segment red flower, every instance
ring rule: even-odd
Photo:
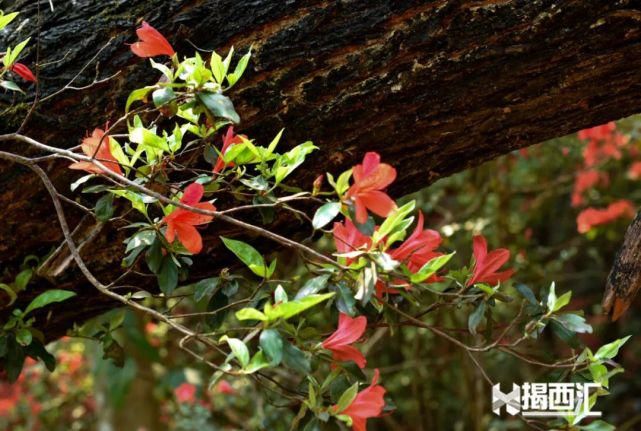
[[[501,266],[507,262],[510,256],[509,250],[503,248],[494,250],[488,253],[486,240],[481,234],[473,237],[473,251],[475,263],[473,274],[466,284],[466,286],[470,286],[476,283],[486,283],[490,285],[494,285],[511,277],[515,271],[511,269],[500,272],[496,272]]]
[[[381,190],[385,188],[395,180],[396,176],[396,170],[391,166],[384,163],[380,163],[380,155],[374,152],[368,152],[365,156],[362,164],[356,165],[353,169],[354,184],[348,190],[346,197],[352,199],[355,205],[356,217],[356,221],[362,224],[367,221],[367,209],[382,217],[386,217],[396,206],[394,201],[385,193]]]
[[[115,157],[112,155],[110,145],[113,138],[106,136],[104,131],[97,127],[92,133],[92,135],[83,139],[81,147],[86,156],[94,158],[100,162],[112,172],[122,175],[122,171]],[[74,163],[69,166],[70,169],[83,170],[92,173],[100,174],[104,172],[102,168],[99,167],[92,162],[84,161],[80,161]]]
[[[231,395],[235,394],[235,391],[231,384],[225,380],[221,380],[216,387],[216,392],[224,394]]]
[[[9,416],[12,410],[16,407],[23,395],[21,385],[17,383],[12,384],[4,381],[0,381],[0,414],[5,417]]]
[[[187,383],[183,383],[174,389],[174,393],[176,400],[180,403],[194,403],[196,398],[195,396],[196,392],[196,388],[193,384]]]
[[[641,179],[641,161],[635,161],[630,167],[628,171],[628,177],[633,180],[636,180]]]
[[[621,217],[634,217],[634,205],[629,200],[620,200],[610,204],[607,208],[602,209],[588,208],[580,212],[577,218],[577,229],[579,233],[585,233],[595,226],[609,223]]]
[[[173,56],[175,52],[173,48],[166,38],[153,27],[148,24],[147,22],[143,21],[142,26],[136,30],[139,41],[131,45],[131,49],[134,54],[140,57],[153,57],[163,55]]]
[[[380,416],[385,405],[384,397],[385,389],[377,383],[379,376],[378,368],[375,372],[371,385],[367,388],[357,394],[355,398],[349,406],[343,410],[340,414],[349,416],[352,420],[352,428],[356,431],[366,431],[366,422],[368,418],[374,418]]]
[[[355,251],[364,246],[371,247],[371,238],[368,237],[360,232],[352,222],[351,220],[345,219],[344,223],[335,222],[333,229],[334,240],[336,248],[339,253],[347,253]],[[348,257],[346,261],[348,265],[354,260]]]
[[[442,240],[439,233],[435,230],[427,229],[423,230],[424,218],[422,212],[419,212],[418,222],[412,234],[398,247],[389,252],[390,256],[395,260],[404,263],[412,273],[419,271],[422,266],[429,261],[438,256],[443,254],[434,250],[441,244]]]
[[[607,174],[603,172],[599,172],[595,170],[585,170],[577,173],[572,194],[572,206],[576,207],[583,203],[583,193],[587,190],[595,186],[600,183],[607,184],[608,180]]]
[[[227,132],[223,140],[223,145],[221,149],[220,154],[213,168],[213,173],[218,173],[223,170],[227,166],[234,166],[233,162],[226,164],[223,157],[228,150],[232,145],[242,143],[243,141],[243,135],[234,135],[233,126],[230,126],[227,130]]]
[[[578,138],[582,140],[604,140],[610,137],[616,129],[616,125],[613,121],[608,123],[591,128],[582,130],[578,132]]]
[[[389,251],[389,255],[395,260],[405,264],[412,273],[416,273],[428,262],[434,258],[443,254],[434,250],[443,242],[438,231],[427,229],[423,230],[424,220],[422,212],[419,212],[419,216],[417,224],[412,234],[398,247]],[[381,299],[384,293],[393,294],[399,294],[398,290],[387,286],[384,282],[379,280],[376,284],[376,296]],[[395,284],[409,289],[411,285],[401,280],[396,280]],[[434,275],[426,281],[433,282],[440,280],[438,276]]]
[[[322,343],[322,347],[332,352],[333,359],[337,361],[346,361],[353,360],[360,368],[364,368],[366,364],[366,360],[362,353],[350,345],[358,340],[363,334],[366,328],[367,320],[365,316],[360,316],[352,319],[348,314],[340,313],[338,326],[337,330],[333,333]]]
[[[588,141],[583,153],[584,161],[586,166],[593,166],[609,158],[620,159],[622,155],[620,148],[628,143],[629,138],[621,133],[616,132],[616,127],[615,123],[611,122],[607,124],[584,130],[578,133],[579,139]]]
[[[25,65],[18,62],[9,67],[9,71],[10,70],[18,75],[23,79],[27,81],[36,82],[37,80],[35,76],[29,68]]]
[[[167,228],[165,232],[165,237],[169,243],[173,242],[176,236],[180,242],[190,253],[195,254],[199,253],[202,249],[202,238],[200,234],[194,226],[209,223],[214,217],[210,215],[199,214],[182,208],[176,208],[173,212],[164,217],[163,221],[167,223]],[[208,202],[199,202],[204,193],[204,189],[202,185],[197,183],[193,183],[186,187],[183,196],[180,200],[181,203],[204,210],[215,211],[216,209],[214,205]]]

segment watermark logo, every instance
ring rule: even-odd
[[[511,392],[503,393],[499,384],[495,384],[492,388],[492,408],[495,415],[500,415],[503,407],[507,413],[513,416],[519,414],[525,417],[562,417],[570,415],[580,415],[584,417],[600,417],[602,412],[590,411],[589,400],[591,389],[597,389],[601,387],[598,383],[524,383],[520,386],[513,383]]]

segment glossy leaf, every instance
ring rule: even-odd
[[[272,307],[268,310],[266,307],[265,314],[270,321],[281,319],[286,320],[305,311],[310,308],[334,296],[334,292],[324,294],[315,294],[296,300],[285,303],[277,304]]]
[[[261,332],[259,340],[260,347],[261,347],[270,363],[271,366],[275,366],[279,365],[282,359],[284,345],[282,337],[276,329],[266,329]]]
[[[339,214],[341,207],[341,203],[337,202],[330,202],[325,204],[318,208],[313,218],[312,224],[315,229],[319,229],[325,226],[329,223]]]
[[[267,278],[271,277],[275,269],[276,260],[273,261],[271,265],[267,267],[262,255],[254,248],[250,245],[241,241],[226,238],[221,236],[221,239],[227,248],[231,251],[255,274],[262,277]]]
[[[232,102],[228,97],[218,93],[202,92],[198,94],[198,98],[215,117],[227,119],[236,124],[240,122],[240,118],[236,111]]]
[[[250,358],[248,348],[242,340],[235,338],[230,338],[224,335],[220,340],[221,342],[226,341],[230,348],[234,357],[238,360],[242,367],[244,367],[248,365]]]
[[[25,310],[25,314],[27,314],[34,310],[44,307],[50,304],[64,301],[76,295],[76,293],[71,291],[58,289],[52,289],[42,293],[32,300]]]

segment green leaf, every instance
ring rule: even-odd
[[[234,72],[227,75],[227,80],[229,84],[229,88],[233,87],[238,81],[244,72],[248,64],[249,60],[251,56],[251,47],[250,50],[240,59],[235,68]]]
[[[205,321],[210,330],[216,330],[222,325],[229,311],[228,305],[229,303],[229,298],[220,290],[211,297],[207,305],[207,312],[216,312],[206,316]]]
[[[612,359],[618,354],[620,348],[628,341],[631,336],[626,336],[626,337],[616,340],[599,348],[599,350],[594,354],[595,358],[599,360]]]
[[[160,71],[164,75],[166,76],[169,82],[173,82],[174,80],[173,70],[163,64],[155,62],[152,58],[150,58],[150,62],[153,68]]]
[[[329,223],[339,214],[341,207],[341,203],[337,202],[329,202],[319,207],[315,214],[313,218],[312,224],[315,229],[319,229],[323,227]]]
[[[0,86],[6,89],[13,91],[17,91],[23,93],[25,92],[15,83],[16,82],[5,80],[0,80]]]
[[[113,201],[113,194],[108,193],[104,195],[97,201],[94,209],[96,217],[99,221],[105,222],[109,220],[113,216],[114,212]]]
[[[250,245],[241,241],[226,238],[221,236],[221,239],[227,248],[231,251],[255,274],[261,277],[268,278],[274,273],[276,260],[273,261],[271,265],[267,267],[261,254],[254,248]]]
[[[178,269],[173,259],[169,256],[165,256],[163,260],[159,271],[157,275],[158,282],[160,290],[167,296],[171,295],[176,287],[178,283]]]
[[[564,326],[557,321],[552,318],[549,322],[549,326],[553,333],[569,345],[574,348],[579,348],[580,344],[575,332],[569,330]]]
[[[155,237],[154,241],[147,251],[145,258],[148,266],[151,271],[156,274],[160,271],[161,266],[163,262],[163,258],[161,241],[156,238]]]
[[[307,281],[303,286],[297,293],[294,299],[297,300],[315,294],[321,290],[326,286],[330,276],[329,274],[319,276],[315,277]]]
[[[129,95],[125,107],[125,113],[129,112],[130,107],[134,102],[144,100],[147,96],[150,91],[156,88],[156,86],[148,86],[143,88],[133,90]]]
[[[354,316],[355,310],[355,304],[356,302],[352,292],[343,282],[339,282],[338,284],[333,287],[336,293],[336,299],[335,303],[338,310],[351,316]]]
[[[608,387],[608,382],[607,375],[608,371],[606,366],[600,363],[593,363],[589,365],[589,370],[593,380],[596,383],[598,383],[605,387]]]
[[[155,106],[160,107],[167,104],[176,98],[176,94],[171,87],[164,87],[156,90],[152,93],[152,98]]]
[[[156,238],[156,232],[153,230],[143,230],[138,232],[129,239],[125,252],[128,253],[133,250],[140,247],[146,247],[151,246]]]
[[[150,203],[154,201],[154,199],[148,199],[143,195],[139,193],[134,192],[130,190],[108,190],[115,195],[126,199],[131,202],[132,207],[144,215],[148,217],[147,210],[147,203]]]
[[[415,283],[419,283],[427,279],[432,276],[445,265],[446,265],[456,252],[452,252],[452,253],[435,257],[423,265],[419,270],[419,271],[411,275],[410,278],[411,282]]]
[[[150,148],[168,152],[170,151],[169,145],[166,138],[159,136],[154,132],[140,125],[132,128],[129,133],[129,140],[142,146],[145,151],[150,147]]]
[[[572,293],[571,291],[568,291],[560,297],[558,297],[554,304],[554,307],[552,311],[555,312],[559,310],[568,304],[570,301]]]
[[[305,311],[310,308],[334,296],[334,292],[325,294],[315,294],[297,300],[289,301],[291,302],[277,304],[269,309],[266,306],[265,314],[270,322],[279,319],[286,320]]]
[[[268,157],[272,155],[278,144],[279,143],[283,133],[285,129],[283,127],[272,140],[268,146],[267,150],[265,154]]]
[[[305,161],[306,155],[318,148],[310,141],[308,141],[295,147],[286,153],[277,157],[272,170],[272,174],[274,175],[276,184],[278,184],[290,174]]]
[[[3,60],[5,68],[10,68],[17,60],[20,54],[29,42],[30,38],[28,38],[21,42],[13,48],[8,47]]]
[[[22,328],[17,331],[16,335],[16,339],[19,344],[23,346],[27,346],[31,344],[32,340],[32,333],[26,328]]]
[[[578,333],[592,333],[592,327],[586,322],[585,318],[579,315],[571,313],[567,313],[565,314],[561,314],[553,317],[554,320],[558,322],[570,331]]]
[[[583,425],[579,426],[579,430],[584,431],[615,431],[616,427],[602,420],[597,420],[587,425]]]
[[[130,160],[124,152],[120,144],[113,137],[109,137],[108,142],[110,150],[113,156],[120,165],[124,168],[126,172],[130,172],[129,171],[131,164]]]
[[[0,289],[6,292],[10,299],[10,301],[8,305],[12,305],[15,301],[17,299],[17,295],[15,291],[8,285],[4,283],[0,283]]]
[[[271,366],[265,355],[263,351],[258,351],[252,358],[248,365],[243,368],[243,373],[247,374],[251,374],[262,369]]]
[[[92,174],[88,174],[79,178],[79,179],[70,184],[70,190],[73,192],[81,185],[85,183],[92,178],[96,176],[97,175]]]
[[[25,350],[12,336],[7,339],[7,351],[4,360],[4,367],[7,373],[8,380],[12,383],[16,381],[22,371],[24,363],[26,357]]]
[[[217,287],[220,281],[220,277],[211,277],[213,278],[208,278],[198,281],[194,286],[194,301],[199,302],[204,298],[212,294]]]
[[[46,306],[52,303],[61,302],[66,300],[76,295],[76,293],[71,291],[58,289],[52,289],[42,293],[32,300],[25,310],[25,315],[32,311]]]
[[[274,297],[275,303],[284,303],[288,302],[288,297],[286,292],[280,283],[275,290],[274,293]]]
[[[385,220],[381,225],[378,230],[375,231],[372,236],[372,242],[376,244],[394,232],[406,225],[406,223],[402,223],[406,220],[406,217],[414,211],[417,201],[413,200],[394,210]],[[410,224],[414,217],[409,217]]]
[[[267,321],[268,319],[266,315],[260,311],[254,308],[244,308],[237,311],[235,315],[238,320],[241,321],[248,320],[252,320]]]
[[[555,284],[553,281],[550,286],[547,298],[547,309],[551,312],[553,311],[557,300],[557,297],[555,291]]]
[[[348,190],[349,186],[349,180],[352,175],[352,169],[349,169],[341,174],[333,185],[331,180],[330,182],[334,187],[338,195],[341,196]],[[328,175],[328,181],[330,178],[329,173]]]
[[[261,332],[259,340],[260,347],[262,348],[269,362],[272,367],[279,365],[282,359],[284,345],[282,337],[276,329],[266,329]]]
[[[32,342],[24,349],[27,355],[33,358],[40,358],[44,363],[47,369],[51,372],[55,371],[56,365],[55,357],[47,351],[41,341],[40,342],[37,338],[32,340]]]
[[[347,408],[354,400],[356,398],[358,391],[358,387],[359,385],[358,382],[351,386],[342,394],[337,403],[336,407],[336,411],[341,412]]]
[[[221,84],[225,78],[227,72],[228,64],[226,65],[224,64],[220,55],[213,51],[210,61],[210,67],[212,71],[213,76],[217,83]],[[230,51],[230,55],[233,51],[233,47]]]
[[[363,305],[367,304],[371,298],[375,290],[375,285],[378,278],[375,264],[372,262],[370,266],[364,268],[360,273],[357,280],[357,290],[354,296],[355,299],[360,300]]]
[[[482,300],[475,309],[469,316],[468,321],[468,328],[471,334],[477,335],[476,329],[482,320],[483,319],[486,307],[486,303]]]
[[[310,361],[306,354],[298,348],[290,343],[286,341],[284,341],[283,355],[282,360],[283,364],[287,367],[302,374],[307,375],[311,372],[311,366]]]
[[[14,281],[14,287],[17,292],[24,290],[27,286],[31,279],[33,274],[33,269],[29,268],[19,272]]]
[[[0,30],[1,30],[5,27],[18,16],[18,12],[14,12],[7,14],[2,13],[2,11],[0,11]]]
[[[532,290],[527,286],[523,284],[519,284],[514,288],[531,304],[537,306],[538,302]]]
[[[219,93],[201,92],[196,94],[198,98],[215,117],[227,119],[236,124],[240,122],[240,118],[235,110],[232,102],[228,97]]]
[[[230,338],[225,335],[219,341],[226,341],[230,348],[234,357],[238,360],[242,367],[244,367],[248,365],[250,358],[248,348],[242,340],[235,338]]]

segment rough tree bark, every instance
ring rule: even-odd
[[[119,116],[129,90],[155,80],[125,44],[134,40],[134,28],[143,17],[167,35],[179,52],[193,52],[193,46],[224,51],[232,45],[243,52],[252,44],[255,54],[247,74],[232,95],[243,121],[241,131],[263,142],[286,126],[286,146],[311,138],[322,150],[295,181],[308,187],[314,177],[325,171],[337,172],[359,160],[367,149],[380,152],[385,160],[399,166],[399,178],[390,191],[397,195],[417,190],[442,177],[522,147],[641,111],[641,2],[628,0],[450,0],[428,1],[390,0],[329,1],[259,0],[151,0],[54,2],[54,13],[41,1],[39,18],[36,1],[16,1],[6,9],[22,11],[19,34],[8,34],[9,43],[31,34],[34,38],[26,63],[36,62],[36,37],[40,45],[39,64],[42,96],[50,95],[67,83],[111,37],[112,41],[74,85],[82,86],[122,70],[113,80],[83,91],[67,91],[41,104],[23,132],[50,144],[69,147],[77,144],[85,131]],[[0,207],[4,210],[0,227],[0,263],[9,280],[27,254],[45,256],[63,240],[48,198],[37,178],[18,166],[2,163],[0,167]],[[50,285],[78,290],[79,296],[50,315],[38,317],[50,337],[61,335],[70,324],[112,306],[86,284],[73,265],[64,265],[64,250],[19,299],[22,304]],[[79,237],[93,237],[83,254],[100,279],[110,280],[118,270],[122,249],[118,231],[88,222],[79,229]],[[11,100],[1,99],[0,133],[13,132],[21,122],[30,99]],[[224,263],[216,238],[222,226],[212,226],[207,235],[208,253],[200,258],[200,275]],[[59,189],[67,194],[69,183],[79,175],[58,162],[44,166]],[[71,225],[79,224],[81,215],[68,208]],[[4,148],[25,153],[31,152],[16,145]],[[285,229],[278,221],[274,229]]]

